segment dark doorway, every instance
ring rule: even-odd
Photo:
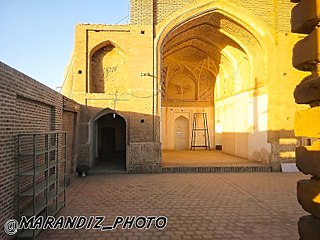
[[[100,129],[101,133],[101,138],[99,146],[100,148],[99,155],[106,155],[110,153],[114,153],[116,148],[115,146],[116,130],[115,128],[106,127]]]
[[[114,113],[110,113],[103,116],[98,119],[97,124],[98,125],[97,132],[98,133],[97,140],[97,150],[98,156],[96,167],[105,169],[110,170],[126,170],[126,124],[124,119],[120,116]]]

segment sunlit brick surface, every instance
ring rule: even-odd
[[[297,223],[300,216],[306,214],[296,200],[296,181],[304,177],[301,173],[248,173],[244,174],[185,174],[121,175],[90,176],[86,178],[77,178],[70,186],[67,193],[67,205],[59,214],[67,216],[83,215],[87,216],[94,215],[106,215],[105,225],[110,225],[113,221],[114,217],[118,215],[164,215],[168,217],[168,224],[166,229],[161,231],[153,228],[149,230],[124,230],[118,229],[108,232],[103,232],[96,230],[49,230],[42,233],[39,239],[146,239],[259,239],[298,239]]]

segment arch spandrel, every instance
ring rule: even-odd
[[[203,1],[189,4],[172,14],[168,17],[162,21],[158,23],[156,28],[158,45],[158,51],[162,44],[163,44],[164,38],[176,28],[188,23],[188,21],[193,20],[209,13],[215,12],[221,14],[227,18],[237,23],[249,32],[257,41],[262,44],[264,48],[271,48],[274,44],[274,40],[269,27],[265,23],[258,19],[245,9],[229,1],[217,0],[219,1],[210,1],[204,4]],[[218,24],[213,18],[209,20],[216,24],[210,24],[221,29],[221,23]]]

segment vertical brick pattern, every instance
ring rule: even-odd
[[[291,32],[291,23],[290,25],[291,17],[291,11],[293,7],[295,4],[290,2],[290,1],[281,0],[280,2],[279,0],[279,15],[278,20],[279,24],[279,31],[282,32]]]
[[[20,133],[26,133],[41,132],[55,130],[62,130],[62,121],[63,99],[62,95],[18,71],[0,62],[0,82],[1,86],[0,91],[0,223],[1,229],[8,219],[17,217],[17,177],[17,135]],[[0,231],[0,239],[9,239],[9,237],[4,231]]]
[[[154,0],[131,0],[130,3],[130,20],[131,24],[138,25],[152,25],[153,23],[153,4]]]

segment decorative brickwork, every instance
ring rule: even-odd
[[[154,22],[153,15],[153,7],[155,0],[131,0],[130,3],[131,3],[130,12],[130,20],[131,24],[138,25],[153,25],[153,20]]]

